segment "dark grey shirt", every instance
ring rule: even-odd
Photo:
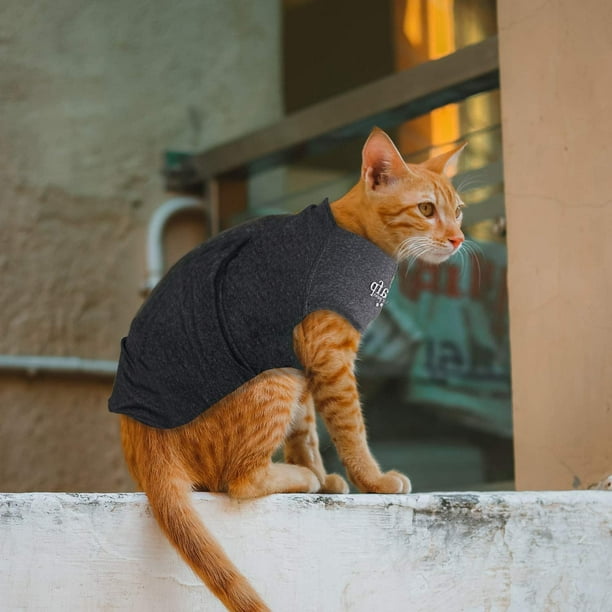
[[[370,241],[337,226],[327,200],[296,215],[269,216],[228,230],[190,252],[169,271],[137,313],[127,337],[122,340],[118,371],[109,404],[110,411],[125,414],[153,427],[172,428],[186,424],[228,394],[263,371],[280,367],[302,368],[293,350],[293,328],[312,312],[325,309],[334,311],[346,318],[357,330],[363,331],[381,310],[396,269],[396,262]]]

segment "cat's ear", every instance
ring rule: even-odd
[[[379,190],[393,184],[408,172],[405,162],[389,136],[379,128],[375,127],[370,134],[362,150],[362,179],[371,190]]]
[[[464,142],[460,144],[460,145],[449,151],[434,157],[419,165],[439,174],[447,173],[450,168],[452,168],[457,161],[461,153],[468,144]]]

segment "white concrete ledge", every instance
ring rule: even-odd
[[[355,495],[351,496],[279,495],[248,502],[235,502],[222,495],[196,494],[196,504],[202,518],[274,611],[316,612],[357,611],[361,612],[487,610],[544,611],[612,611],[612,493],[591,491],[585,492],[419,494],[404,496]],[[158,530],[142,494],[0,494],[0,610],[64,610],[190,611],[223,609],[182,562]]]

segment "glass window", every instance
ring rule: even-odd
[[[420,262],[400,266],[387,306],[364,336],[357,370],[372,450],[384,468],[398,468],[410,476],[416,490],[487,488],[513,488],[511,396],[506,279],[506,257],[499,91],[490,91],[444,107],[388,130],[406,160],[416,163],[449,148],[452,143],[465,140],[468,144],[453,180],[466,204],[464,228],[468,240],[462,254],[436,268]],[[441,56],[495,34],[495,3],[469,0],[414,0],[376,3],[378,13],[371,14],[372,2],[331,0],[285,0],[284,9],[285,97],[289,112],[386,75]],[[234,222],[265,214],[299,211],[310,204],[342,196],[358,179],[363,138],[339,142],[332,150],[251,176],[247,209],[235,217]],[[339,468],[333,446],[322,430],[322,449],[330,469]],[[341,29],[344,48],[339,49],[333,34]]]

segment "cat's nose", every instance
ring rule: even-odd
[[[464,236],[455,236],[448,239],[451,244],[455,250],[461,245],[464,240]]]

